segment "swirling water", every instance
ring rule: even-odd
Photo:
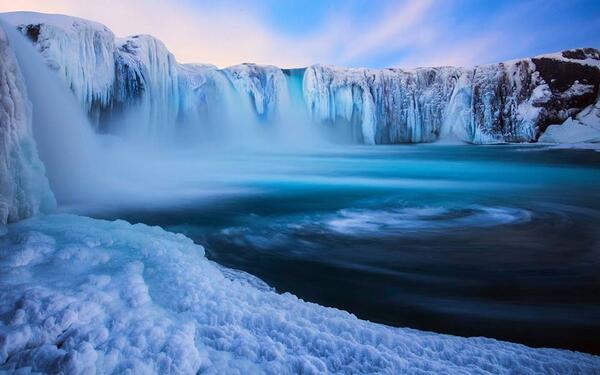
[[[86,213],[103,218],[117,218],[157,225],[188,236],[206,247],[207,256],[220,264],[256,275],[281,292],[290,292],[306,300],[347,310],[359,317],[381,323],[466,336],[485,336],[537,346],[566,348],[600,353],[600,201],[600,153],[575,150],[544,150],[537,146],[488,146],[422,145],[412,146],[350,147],[317,152],[232,154],[212,155],[211,168],[203,171],[202,182],[187,177],[180,190],[186,190],[185,199],[163,205],[141,205],[102,211],[90,208]],[[212,194],[195,194],[193,188],[210,181]],[[169,188],[169,194],[178,195],[177,189]]]

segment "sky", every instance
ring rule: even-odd
[[[283,67],[299,67],[317,63],[354,67],[371,67],[375,68],[456,65],[468,66],[495,62],[536,55],[577,47],[600,47],[600,0],[508,0],[504,1],[482,0],[314,0],[294,1],[290,0],[216,1],[184,0],[0,0],[0,12],[24,10],[73,15],[103,23],[118,36],[149,34],[161,39],[180,62],[210,63],[222,67],[248,62],[277,65]]]

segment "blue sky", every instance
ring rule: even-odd
[[[420,61],[416,53],[426,52],[437,58],[436,49],[444,53],[454,46],[459,50],[473,48],[473,56],[465,56],[465,62],[479,63],[492,62],[582,46],[600,47],[600,1],[581,0],[577,1],[562,0],[496,1],[455,0],[445,1],[431,1],[416,17],[423,28],[415,26],[405,32],[400,29],[396,35],[392,32],[389,39],[404,39],[417,41],[404,46],[386,48],[387,39],[367,54],[361,54],[336,63],[355,66],[360,65],[379,67],[393,66],[402,61]],[[321,28],[330,16],[348,19],[348,33],[362,34],[377,29],[383,20],[399,15],[406,6],[398,1],[271,1],[263,0],[258,2],[262,13],[271,27],[289,35],[302,35]]]
[[[84,2],[77,0],[0,0],[0,11],[27,10],[69,14],[103,22],[120,36],[138,33],[152,34],[163,40],[180,61],[212,63],[221,66],[252,62],[289,67],[320,63],[348,66],[389,67],[408,67],[438,65],[470,65],[494,62],[581,46],[600,47],[600,0],[568,0],[480,1],[470,0],[368,1],[364,0],[296,1],[274,0],[238,1],[158,0],[124,0],[120,1],[90,0]]]

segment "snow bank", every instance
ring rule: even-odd
[[[143,225],[131,225],[123,221],[109,222],[67,215],[34,218],[8,226],[8,232],[0,240],[0,370],[87,373],[93,372],[172,373],[316,373],[330,372],[341,373],[489,373],[592,373],[600,367],[600,357],[553,349],[535,349],[485,338],[463,338],[388,327],[360,320],[345,312],[304,302],[289,294],[279,295],[249,275],[224,269],[206,259],[201,248],[186,237]]]
[[[44,167],[38,156],[36,145],[33,138],[31,122],[31,106],[28,99],[24,80],[14,54],[11,50],[4,30],[0,25],[0,224],[4,224],[8,221],[16,221],[33,215],[42,210],[50,210],[54,205],[54,199],[45,175]]]

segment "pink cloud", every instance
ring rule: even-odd
[[[392,66],[408,67],[434,65],[468,65],[478,62],[484,62],[498,55],[498,47],[507,41],[496,32],[494,26],[475,35],[458,35],[446,21],[443,16],[449,14],[452,7],[449,3],[431,0],[407,1],[394,3],[390,6],[382,6],[370,19],[357,19],[355,15],[346,14],[344,9],[336,9],[334,13],[326,15],[323,22],[300,36],[286,35],[270,26],[251,5],[243,2],[238,6],[231,6],[196,4],[192,6],[182,1],[148,0],[109,1],[105,0],[0,0],[0,12],[22,10],[67,14],[101,22],[114,31],[117,36],[126,36],[134,34],[150,34],[162,40],[180,62],[192,62],[209,63],[222,67],[247,62],[277,65],[283,67],[296,67],[319,63],[342,65],[355,65],[357,61],[373,61],[374,56],[385,54],[388,58],[397,54],[398,60]]]

